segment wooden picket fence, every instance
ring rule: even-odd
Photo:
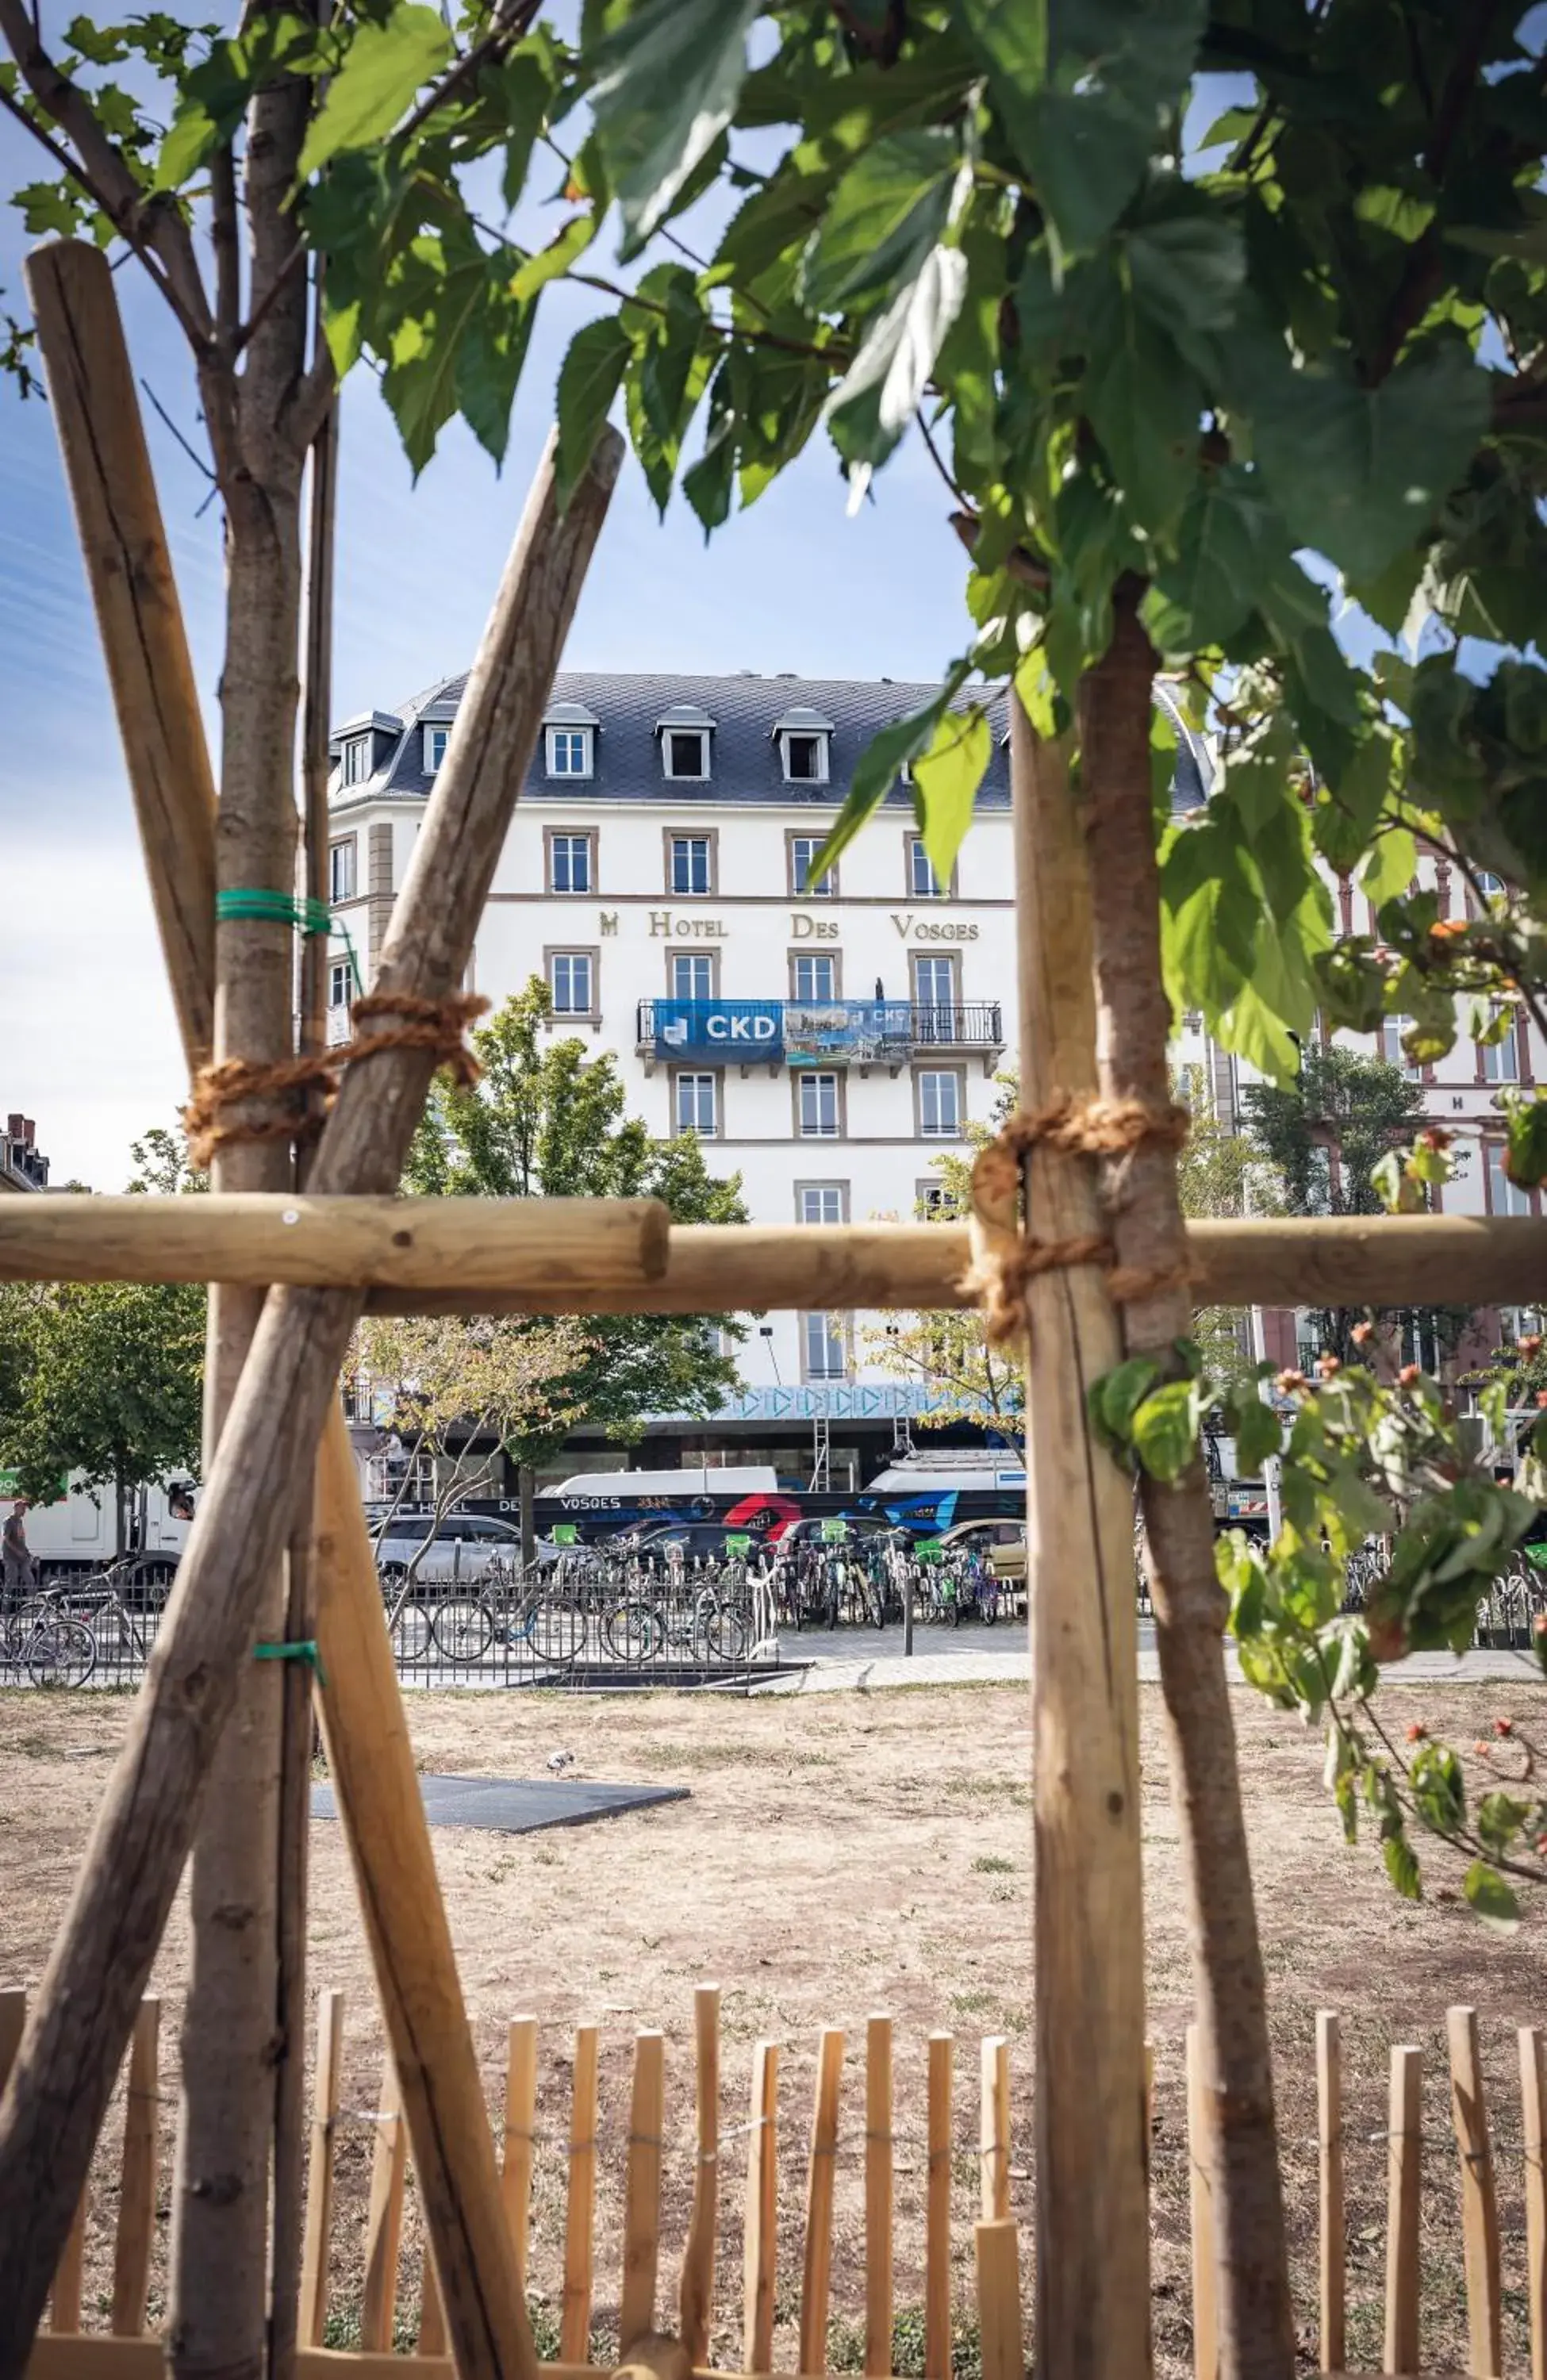
[[[709,2369],[723,2164],[746,2142],[739,2372],[773,2373],[779,2199],[780,2043],[755,2045],[748,2119],[721,2126],[720,1991],[707,1985],[695,1993],[694,2181],[676,2308],[663,2306],[659,2285],[664,2118],[664,2034],[636,2033],[624,2161],[619,2338],[626,2346],[660,2326],[677,2331],[697,2372]],[[336,2146],[344,2109],[344,1995],[329,1988],[319,1995],[307,2213],[298,2323],[298,2380],[450,2380],[445,2330],[432,2263],[425,2253],[416,2291],[404,2290],[402,2248],[410,2161],[401,2096],[389,2056],[368,2119],[373,2131],[357,2348],[328,2350]],[[58,2270],[30,2380],[157,2380],[162,2344],[146,2331],[162,2127],[158,2002],[143,2001],[128,2056],[107,2331],[83,2327],[82,2273],[90,2205],[83,2200]],[[983,2380],[1025,2380],[1019,2228],[1012,2216],[1009,2042],[993,2036],[981,2043],[974,2274]],[[1489,2380],[1503,2373],[1503,2293],[1495,2169],[1474,2010],[1457,2006],[1446,2014],[1451,2110],[1457,2155],[1471,2374]],[[600,2105],[598,2026],[574,2032],[556,2360],[543,2366],[548,2380],[593,2380],[609,2367],[591,2363]],[[1422,2204],[1421,2048],[1399,2044],[1390,2051],[1383,2371],[1419,2371],[1420,2221]],[[887,2376],[894,2362],[895,2124],[892,2019],[876,2014],[865,2023],[863,2074],[864,2374]],[[820,2034],[810,2132],[799,2292],[798,2373],[826,2372],[845,2033],[830,2027]],[[954,2038],[938,2032],[927,2041],[922,2299],[925,2380],[951,2380],[955,2318],[952,2270]],[[1335,2374],[1347,2369],[1344,2082],[1339,2018],[1322,2011],[1316,2032],[1319,2240],[1318,2368]],[[1518,2030],[1531,2380],[1547,2380],[1547,2034]],[[503,2195],[522,2283],[526,2286],[538,2147],[538,2021],[522,2016],[508,2024],[503,2112]],[[1217,2380],[1218,2359],[1212,2189],[1192,2145],[1203,2134],[1196,2027],[1188,2028],[1185,2074],[1192,2283],[1192,2354],[1196,2380]],[[20,2036],[26,1994],[0,1990],[0,2086]],[[415,2328],[412,2352],[392,2351]]]

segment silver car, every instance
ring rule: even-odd
[[[384,1585],[400,1584],[417,1557],[416,1582],[483,1584],[496,1561],[514,1566],[519,1563],[520,1537],[518,1527],[490,1515],[463,1512],[446,1513],[437,1524],[431,1514],[402,1511],[393,1518],[377,1550],[378,1572]]]

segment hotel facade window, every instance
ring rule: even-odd
[[[1521,1078],[1519,1038],[1521,1021],[1511,1012],[1507,1027],[1500,1040],[1481,1045],[1482,1079],[1488,1083],[1504,1085],[1517,1083]]]
[[[329,856],[329,904],[335,906],[356,897],[357,886],[358,844],[354,835],[330,844]]]
[[[838,891],[838,868],[835,864],[815,884],[810,880],[812,868],[825,839],[819,835],[792,833],[786,834],[787,886],[792,896],[813,900],[835,897]]]
[[[1528,1217],[1532,1211],[1530,1192],[1510,1180],[1504,1169],[1505,1146],[1500,1141],[1489,1141],[1484,1144],[1485,1173],[1488,1212],[1495,1216]]]
[[[714,977],[715,960],[712,953],[673,953],[668,960],[669,996],[677,1001],[709,1002],[715,997]]]
[[[907,879],[909,896],[918,899],[947,898],[954,888],[943,884],[937,875],[920,836],[909,834],[907,839]]]
[[[422,755],[425,772],[432,775],[436,774],[444,763],[450,733],[449,725],[434,724],[423,728]]]
[[[801,1003],[830,1003],[839,997],[837,959],[834,953],[792,953],[791,964],[791,998]]]
[[[1379,1055],[1387,1062],[1401,1068],[1408,1081],[1422,1081],[1423,1067],[1410,1060],[1403,1047],[1402,1037],[1412,1028],[1414,1019],[1408,1014],[1394,1014],[1385,1018],[1378,1029],[1377,1039]]]
[[[804,1377],[810,1381],[843,1380],[847,1375],[847,1354],[843,1317],[834,1314],[810,1313],[802,1317],[802,1350]]]
[[[674,1130],[678,1134],[692,1132],[702,1138],[718,1136],[719,1081],[713,1072],[682,1071],[673,1077],[673,1108]]]
[[[920,1040],[946,1043],[955,1038],[956,1010],[958,1003],[956,963],[953,956],[914,956],[911,960],[915,1033]]]
[[[923,1069],[916,1075],[918,1130],[920,1137],[928,1139],[959,1139],[963,1129],[964,1088],[962,1073],[956,1069]]]
[[[590,832],[558,832],[548,830],[546,835],[549,855],[548,887],[553,893],[588,894],[595,891],[593,837]]]
[[[799,1184],[797,1188],[797,1220],[803,1225],[840,1224],[845,1220],[847,1199],[847,1184],[839,1183]]]
[[[596,961],[594,953],[554,951],[547,953],[548,982],[555,1015],[596,1016]]]
[[[343,744],[340,761],[340,783],[347,786],[363,783],[371,777],[372,738],[369,735],[347,738]]]
[[[802,1138],[837,1138],[841,1130],[841,1104],[839,1077],[833,1072],[802,1072],[796,1076],[796,1109],[798,1135]]]
[[[673,835],[667,837],[667,890],[680,896],[710,895],[715,892],[715,838],[711,835]]]

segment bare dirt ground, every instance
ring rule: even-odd
[[[994,1687],[752,1701],[661,1695],[601,1700],[458,1694],[411,1696],[410,1721],[421,1769],[522,1777],[565,1748],[582,1777],[687,1784],[690,1800],[652,1812],[518,1839],[437,1828],[434,1845],[492,2107],[503,2088],[506,2021],[530,2011],[542,2022],[531,2278],[541,2335],[551,2340],[562,2270],[570,2038],[577,2021],[603,2026],[595,2322],[602,2354],[615,2325],[631,2034],[653,2026],[668,2036],[662,2312],[671,2309],[691,2191],[691,1988],[702,1980],[724,1986],[723,2125],[744,2121],[753,2042],[782,2043],[777,2367],[795,2369],[807,2137],[819,2027],[841,2024],[849,2035],[840,2139],[831,2362],[853,2366],[863,2304],[861,2081],[865,2016],[887,2010],[896,2024],[896,2304],[900,2316],[921,2301],[924,2039],[940,2028],[956,2037],[956,2295],[969,2318],[981,2035],[1010,2036],[1014,2097],[1011,2195],[1029,2243],[1031,2107],[1029,1728],[1025,1689]],[[1424,2366],[1466,2369],[1457,2173],[1444,2061],[1443,2011],[1456,2000],[1479,2006],[1499,2170],[1506,2293],[1506,2369],[1527,2369],[1517,2025],[1545,2022],[1540,1915],[1509,1938],[1484,1931],[1433,1876],[1421,1908],[1395,1900],[1370,1847],[1346,1852],[1321,1785],[1321,1750],[1297,1726],[1243,1692],[1235,1699],[1276,2041],[1281,2122],[1305,2363],[1315,2364],[1315,2010],[1340,2011],[1348,2093],[1349,2365],[1379,2369],[1384,2247],[1386,2066],[1391,2043],[1425,2047]],[[128,1712],[124,1698],[0,1694],[0,1982],[37,1976]],[[1168,2375],[1190,2368],[1190,2320],[1182,2059],[1191,1989],[1157,1690],[1143,1688],[1149,1993],[1156,2056],[1153,2252],[1157,2362]],[[311,1982],[346,1989],[348,2030],[329,2339],[355,2337],[382,2039],[344,1847],[335,1826],[313,1827]],[[740,2364],[742,2137],[725,2143],[714,2343],[717,2361]],[[86,2295],[88,2326],[105,2326],[121,2111],[114,2107],[94,2180]],[[1468,1742],[1504,1707],[1525,1718],[1529,1687],[1409,1694],[1395,1717],[1426,1716]],[[164,2001],[164,2092],[175,2090],[177,2022],[188,1943],[180,1908],[153,1979]],[[410,2198],[399,2303],[402,2342],[413,2339],[420,2248]],[[152,2315],[161,2304],[171,2160],[164,2148]],[[895,2369],[916,2369],[917,2325],[908,2320]]]

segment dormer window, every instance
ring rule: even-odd
[[[347,738],[342,747],[340,760],[340,783],[347,786],[366,783],[372,773],[372,736],[368,734]]]
[[[560,702],[554,704],[545,718],[546,774],[550,779],[579,780],[591,779],[594,772],[594,740],[599,723],[594,713],[579,703]]]
[[[422,732],[423,772],[432,776],[437,773],[444,762],[450,733],[449,724],[425,725]]]
[[[656,731],[661,739],[663,774],[669,780],[708,781],[711,775],[711,742],[714,722],[708,713],[694,706],[681,705],[669,710],[656,722]]]
[[[825,784],[829,777],[829,759],[833,723],[813,709],[801,707],[790,711],[778,721],[774,731],[779,746],[785,782]]]

